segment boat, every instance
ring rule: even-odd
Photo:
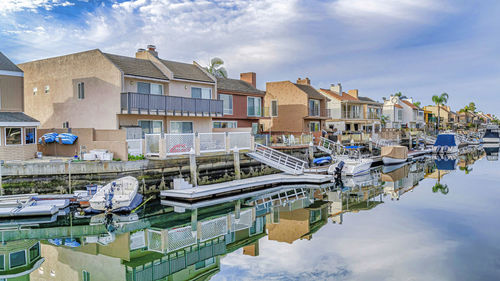
[[[408,148],[404,146],[386,146],[381,148],[381,155],[384,165],[390,165],[403,163],[407,161],[408,159]]]
[[[369,172],[371,166],[373,162],[373,159],[362,156],[360,150],[363,146],[346,146],[340,148],[341,152],[333,158],[334,163],[329,166],[328,171],[329,174],[335,174],[336,170],[340,168],[342,175],[350,176],[354,176]]]
[[[0,218],[11,217],[27,217],[48,216],[52,216],[56,214],[61,210],[69,206],[69,200],[65,199],[61,200],[44,200],[38,201],[33,198],[38,194],[30,194],[26,195],[18,195],[0,196]]]
[[[485,132],[482,138],[482,142],[485,143],[498,143],[500,142],[499,129],[498,125],[487,125],[486,128]]]
[[[434,154],[450,154],[457,153],[459,149],[460,143],[458,139],[457,138],[456,134],[452,133],[444,133],[438,135],[432,149]]]
[[[138,189],[138,182],[136,178],[130,176],[126,176],[113,181],[99,189],[93,197],[89,201],[91,210],[99,212],[100,211],[111,211],[116,212],[128,210],[132,204],[139,200],[142,201],[142,196],[137,193]]]
[[[498,161],[500,146],[499,144],[491,143],[487,143],[483,145],[483,148],[486,154],[486,157],[488,161]]]
[[[457,161],[456,157],[449,157],[445,155],[444,157],[443,157],[439,155],[436,157],[435,157],[434,161],[437,169],[441,171],[451,171],[455,170],[457,165]]]

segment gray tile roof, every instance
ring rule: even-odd
[[[173,72],[174,78],[205,82],[215,82],[211,78],[195,65],[186,63],[171,61],[160,59],[167,68]]]
[[[24,72],[19,68],[11,61],[1,52],[0,53],[0,70],[9,71],[20,72]]]
[[[124,74],[138,76],[148,78],[153,78],[167,80],[169,79],[149,60],[140,59],[129,57],[104,53],[104,55],[114,63],[118,68],[122,70]]]
[[[306,85],[294,83],[295,87],[296,86],[304,92],[312,99],[326,99],[326,97],[321,94],[317,91],[311,86],[310,85]]]
[[[258,89],[249,83],[238,79],[222,78],[218,77],[217,80],[217,86],[218,90],[234,92],[253,94],[260,94],[264,95],[266,93],[265,92]]]
[[[377,102],[370,98],[366,97],[358,96],[358,100],[366,102],[375,104],[382,105],[381,103]]]
[[[0,122],[39,122],[39,121],[27,115],[22,112],[0,112]]]

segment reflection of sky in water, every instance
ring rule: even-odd
[[[445,195],[431,192],[436,179],[423,179],[414,190],[403,195],[399,201],[391,201],[389,196],[384,198],[385,203],[371,210],[344,214],[343,225],[332,224],[331,220],[315,234],[311,240],[297,240],[292,244],[269,241],[267,236],[260,240],[260,252],[258,257],[244,256],[241,249],[228,255],[221,260],[221,271],[211,280],[328,280],[498,280],[500,276],[500,162],[488,162],[484,158],[472,165],[473,171],[468,175],[458,169],[443,177],[441,183],[449,185],[449,193]]]

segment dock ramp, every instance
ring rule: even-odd
[[[255,144],[255,150],[247,154],[249,156],[267,165],[293,175],[300,175],[304,173],[306,162],[302,160],[271,148],[260,144]]]
[[[336,144],[336,143],[326,138],[322,137],[320,137],[319,144],[318,142],[317,148],[322,151],[331,155],[332,154],[335,152]]]

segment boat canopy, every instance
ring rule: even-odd
[[[436,167],[438,170],[449,170],[447,171],[455,170],[456,163],[456,159],[452,159],[440,160],[436,159],[435,161]]]
[[[397,159],[407,159],[408,157],[408,148],[405,146],[385,146],[381,148],[381,156],[384,157],[389,157]]]
[[[453,134],[441,134],[439,135],[438,135],[435,143],[434,146],[446,146],[450,147],[455,146],[457,145],[455,139],[455,135]]]

